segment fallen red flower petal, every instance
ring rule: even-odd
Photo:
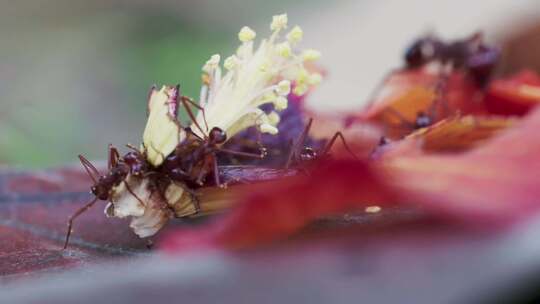
[[[200,230],[185,230],[179,231],[166,237],[162,243],[162,248],[169,251],[186,250],[204,247],[227,248],[241,248],[263,242],[267,242],[289,236],[313,221],[325,215],[334,215],[376,204],[383,205],[393,200],[388,188],[383,186],[383,178],[375,173],[366,162],[351,160],[328,161],[321,165],[308,175],[300,174],[296,176],[257,186],[247,193],[242,203],[228,215],[209,226],[205,227]]]
[[[411,71],[399,71],[392,74],[384,83],[379,93],[368,108],[360,114],[360,118],[382,124],[387,130],[386,134],[393,138],[400,138],[414,130],[409,125],[414,123],[419,112],[432,113],[432,105],[436,97],[435,89],[440,79],[438,75],[428,72],[425,68]],[[446,88],[444,102],[439,104],[435,109],[436,117],[432,117],[436,122],[454,113],[467,114],[486,114],[482,91],[463,72],[455,71],[449,76]]]
[[[540,178],[540,140],[535,136],[540,127],[540,109],[513,127],[503,132],[483,146],[464,153],[445,155],[395,155],[383,158],[371,165],[364,161],[345,160],[333,161],[323,164],[309,175],[301,175],[254,187],[239,206],[228,215],[199,230],[184,230],[175,232],[164,239],[161,247],[171,253],[203,247],[222,248],[241,248],[290,236],[314,220],[321,217],[356,210],[369,205],[377,204],[384,207],[393,203],[408,204],[423,208],[432,215],[445,216],[454,220],[476,225],[502,223],[537,211],[540,207],[538,182]]]
[[[483,223],[494,220],[501,221],[509,220],[538,211],[540,204],[540,187],[538,187],[540,178],[540,140],[537,133],[540,128],[540,110],[532,113],[514,127],[502,132],[484,145],[465,153],[454,155],[392,156],[380,163],[390,172],[388,181],[406,201],[428,209],[434,213],[443,214],[472,223]]]
[[[486,100],[486,105],[490,113],[506,115],[522,115],[527,113],[534,107],[540,104],[540,77],[536,72],[529,70],[524,70],[508,78],[494,80],[490,85],[487,91]]]
[[[408,136],[398,144],[402,144],[409,140],[420,142],[420,147],[425,153],[438,152],[460,152],[468,150],[481,144],[486,140],[497,134],[501,131],[511,126],[516,120],[508,117],[492,116],[475,116],[470,115],[466,116],[458,116],[445,119],[431,126],[416,131]]]

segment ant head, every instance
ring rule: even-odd
[[[225,142],[227,140],[227,136],[225,132],[221,129],[217,127],[213,127],[209,134],[209,140],[213,143],[217,144],[221,144]]]
[[[92,186],[91,189],[91,193],[97,196],[97,190],[98,190],[96,186]]]
[[[429,38],[421,38],[417,40],[411,45],[407,49],[404,56],[405,61],[408,68],[414,68],[419,67],[427,63],[435,58],[437,50],[436,51],[437,45],[436,41],[432,38],[428,37]]]
[[[309,161],[313,160],[317,157],[317,153],[310,147],[304,147],[302,150],[301,154],[300,152],[300,157],[302,161]]]
[[[129,152],[124,155],[123,159],[128,165],[131,164],[135,163],[139,161],[140,157],[136,152]]]

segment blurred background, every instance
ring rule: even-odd
[[[244,25],[249,25],[262,36],[266,35],[271,16],[288,11],[290,24],[300,24],[305,30],[305,45],[323,51],[322,65],[328,72],[328,80],[310,97],[309,104],[325,110],[340,111],[353,107],[359,108],[368,94],[390,68],[399,66],[403,48],[417,36],[433,31],[447,38],[458,38],[483,28],[489,38],[506,44],[511,38],[519,46],[513,51],[524,56],[540,50],[540,35],[531,38],[519,36],[521,29],[535,28],[538,17],[537,1],[488,0],[477,3],[462,1],[387,0],[337,1],[263,1],[160,0],[154,1],[93,0],[28,0],[14,1],[0,0],[0,163],[23,168],[41,168],[76,162],[76,154],[82,153],[91,159],[104,159],[108,142],[120,146],[128,142],[138,144],[144,127],[146,95],[151,84],[181,84],[184,95],[197,97],[200,83],[200,68],[209,56],[214,53],[231,54],[237,45],[236,32]]]

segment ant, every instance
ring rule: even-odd
[[[178,120],[177,122],[186,134],[186,138],[178,144],[173,153],[166,157],[161,167],[161,172],[173,181],[178,182],[182,182],[193,188],[203,186],[207,175],[213,171],[214,181],[215,185],[222,188],[227,186],[221,183],[219,175],[219,168],[216,153],[224,153],[237,156],[263,159],[267,151],[261,147],[259,154],[235,151],[220,147],[227,141],[227,133],[218,127],[213,127],[210,131],[206,121],[204,108],[185,96],[180,96],[179,100],[183,105],[194,126],[199,130],[203,137],[199,136],[189,127],[182,127]],[[196,120],[194,114],[191,109],[190,105],[202,111],[206,133]]]
[[[429,63],[437,61],[444,65],[450,64],[454,68],[464,70],[476,83],[481,88],[485,87],[492,73],[500,58],[500,51],[495,47],[486,45],[483,41],[483,35],[480,31],[467,38],[448,42],[443,41],[433,36],[429,36],[418,39],[406,50],[404,57],[405,65],[405,69],[414,69],[424,66]]]
[[[309,118],[308,122],[300,135],[298,139],[292,146],[285,168],[288,169],[293,165],[311,164],[316,161],[321,159],[328,158],[331,149],[339,137],[343,145],[349,154],[351,154],[354,159],[359,159],[352,151],[348,145],[343,135],[340,131],[336,132],[324,147],[317,151],[311,147],[305,146],[305,142],[307,138],[308,134],[313,122],[313,118]]]
[[[436,97],[427,113],[423,111],[418,112],[414,122],[409,122],[401,117],[399,113],[395,113],[402,121],[404,125],[413,130],[429,126],[436,121],[435,114],[438,105],[442,105],[447,112],[448,106],[445,99],[449,73],[454,69],[458,69],[464,71],[468,77],[470,77],[479,88],[484,88],[487,84],[500,58],[500,53],[498,48],[486,45],[483,40],[483,35],[480,31],[466,38],[447,42],[433,36],[426,36],[418,39],[411,44],[406,50],[404,57],[404,67],[399,70],[412,70],[423,67],[431,63],[437,62],[442,65],[435,88]],[[385,79],[379,86],[371,96],[370,101],[373,102],[386,81]]]
[[[95,197],[89,202],[75,212],[68,220],[68,229],[63,249],[67,248],[72,231],[73,222],[76,218],[89,209],[99,200],[110,201],[113,189],[122,183],[124,183],[128,191],[143,204],[142,200],[135,194],[126,181],[128,174],[139,176],[145,173],[149,167],[145,159],[141,153],[136,150],[129,152],[121,158],[118,151],[114,146],[109,145],[108,162],[108,172],[104,175],[100,174],[96,167],[87,159],[81,155],[78,156],[87,173],[94,183],[91,188],[91,192]],[[127,146],[134,149],[131,145]]]
[[[226,132],[217,127],[213,127],[206,136],[202,127],[198,124],[192,111],[190,105],[195,107],[202,111],[206,130],[208,131],[208,126],[203,108],[187,97],[179,95],[179,86],[178,84],[170,94],[168,104],[172,118],[179,128],[185,132],[186,136],[169,156],[162,155],[164,162],[157,168],[150,165],[146,158],[147,146],[142,153],[132,145],[127,146],[134,151],[130,151],[121,158],[117,149],[110,145],[109,149],[108,174],[102,175],[84,156],[79,155],[80,161],[88,174],[94,182],[90,192],[96,197],[79,209],[69,218],[68,227],[64,248],[66,249],[71,235],[73,223],[75,219],[90,208],[99,200],[110,201],[113,189],[120,184],[124,183],[128,192],[144,205],[146,205],[132,190],[126,180],[129,174],[145,178],[150,178],[149,191],[157,191],[165,199],[165,191],[171,183],[182,183],[186,185],[185,190],[194,196],[193,189],[203,186],[207,175],[213,171],[215,185],[221,187],[227,187],[220,182],[219,171],[216,153],[226,153],[237,156],[263,158],[266,150],[262,149],[260,154],[255,154],[229,150],[220,147],[227,139]],[[183,127],[176,117],[178,104],[181,102],[192,122],[204,137],[199,136],[188,127]],[[199,210],[196,196],[193,201]],[[152,86],[149,96],[156,89]]]

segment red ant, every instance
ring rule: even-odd
[[[174,121],[186,134],[186,138],[180,142],[172,153],[167,156],[162,155],[164,162],[157,168],[152,167],[146,160],[146,153],[142,153],[132,146],[128,145],[133,151],[127,153],[124,157],[120,157],[117,149],[111,146],[109,148],[108,174],[102,175],[83,155],[78,156],[88,174],[94,182],[91,191],[95,198],[75,212],[68,221],[68,230],[64,246],[66,250],[71,235],[73,223],[75,219],[90,208],[99,200],[109,201],[114,187],[124,182],[127,190],[144,205],[143,201],[137,197],[126,181],[128,174],[150,178],[150,191],[157,190],[164,199],[165,188],[172,182],[179,182],[187,185],[184,189],[193,195],[192,188],[203,186],[206,176],[213,170],[215,186],[226,187],[220,181],[216,153],[226,153],[237,156],[263,158],[265,154],[264,148],[260,154],[255,154],[229,150],[220,147],[227,139],[226,133],[218,127],[212,128],[208,134],[201,137],[196,134],[188,127],[183,127],[177,119],[173,117]],[[170,109],[171,116],[176,114],[179,101],[181,101],[192,122],[202,134],[206,134],[197,122],[190,106],[194,106],[202,111],[207,131],[208,129],[204,109],[187,97],[179,95],[179,84],[169,96],[168,105]],[[156,88],[152,87],[149,96]],[[195,197],[196,210],[198,205]]]
[[[441,40],[435,37],[431,36],[424,37],[417,40],[406,50],[404,57],[405,65],[405,69],[412,69],[424,66],[429,63],[437,61],[444,65],[451,64],[453,68],[462,69],[474,80],[479,87],[484,87],[487,83],[494,69],[500,58],[500,53],[497,48],[484,44],[483,40],[483,36],[481,32],[477,32],[468,38],[447,42]]]
[[[215,185],[219,187],[224,187],[227,185],[220,182],[219,173],[219,169],[216,154],[221,153],[244,157],[261,158],[265,156],[265,149],[261,147],[261,154],[256,154],[230,150],[220,147],[227,139],[226,132],[218,127],[213,127],[208,133],[208,126],[205,116],[204,109],[187,97],[181,95],[180,100],[184,107],[194,126],[199,130],[203,137],[198,136],[188,127],[183,128],[186,134],[186,138],[180,142],[173,153],[166,157],[164,162],[161,167],[161,172],[173,181],[182,182],[192,187],[203,186],[206,176],[213,171],[214,181]],[[207,134],[197,122],[190,106],[191,105],[202,111]]]
[[[349,154],[351,154],[353,158],[358,159],[358,158],[352,151],[349,147],[343,135],[340,131],[336,132],[324,147],[317,151],[311,147],[305,146],[305,142],[307,138],[308,134],[313,122],[313,118],[310,118],[304,129],[300,135],[298,139],[293,145],[288,158],[285,168],[287,169],[294,165],[300,165],[307,164],[308,166],[315,161],[328,157],[331,149],[339,137],[343,145]]]
[[[107,174],[102,175],[92,163],[82,155],[78,156],[84,168],[94,183],[91,189],[91,193],[96,197],[79,209],[69,218],[68,225],[68,229],[63,249],[67,248],[72,231],[73,221],[80,215],[89,209],[99,200],[110,201],[113,188],[119,185],[123,182],[130,194],[137,198],[140,202],[144,204],[131,189],[128,183],[125,181],[128,174],[138,176],[146,172],[149,168],[144,157],[138,151],[134,152],[128,152],[124,157],[120,157],[117,149],[109,144],[108,170]]]
[[[177,85],[168,103],[174,103],[174,110],[180,102],[181,102],[192,123],[203,136],[202,137],[193,132],[190,127],[184,127],[175,117],[175,121],[178,125],[186,134],[186,138],[179,143],[173,152],[167,156],[163,156],[164,160],[163,164],[160,166],[159,171],[174,182],[182,182],[192,188],[203,186],[207,175],[213,171],[215,185],[219,187],[224,187],[227,185],[220,182],[219,173],[219,168],[216,155],[218,153],[225,153],[242,157],[263,158],[265,155],[265,149],[261,147],[261,154],[256,154],[230,150],[220,147],[227,139],[226,132],[218,127],[213,127],[210,131],[206,119],[204,108],[186,96],[180,96],[179,91],[179,86]],[[197,121],[193,112],[191,106],[195,107],[202,112],[206,133]]]
[[[401,117],[399,113],[395,113],[407,128],[414,130],[429,126],[436,121],[435,112],[438,105],[440,104],[447,110],[448,106],[445,100],[449,69],[445,72],[444,68],[457,69],[463,70],[476,84],[479,88],[484,88],[489,80],[500,58],[500,51],[495,47],[489,46],[484,43],[482,33],[478,32],[464,39],[447,42],[433,36],[428,36],[420,38],[413,42],[407,49],[404,55],[404,60],[405,66],[401,69],[406,70],[410,70],[423,67],[429,63],[438,62],[443,66],[436,85],[435,90],[437,96],[428,112],[419,112],[414,122],[409,122]],[[387,81],[383,81],[379,87],[374,92],[371,96],[376,97],[382,86]],[[374,98],[370,99],[374,102]]]

